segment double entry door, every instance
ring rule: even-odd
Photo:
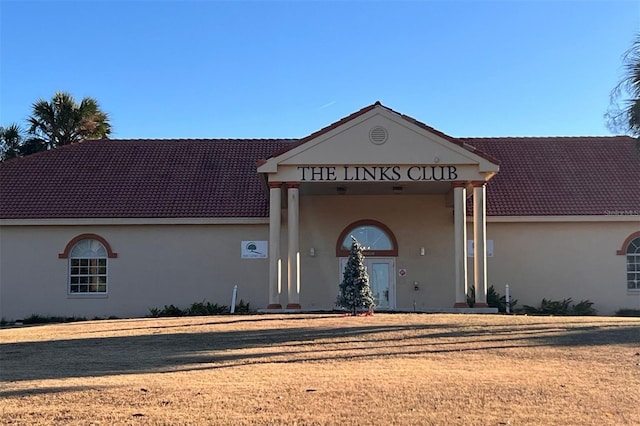
[[[372,291],[377,309],[388,310],[394,310],[396,307],[395,268],[395,258],[384,258],[366,257],[364,261],[365,268],[369,277],[369,284]],[[348,258],[340,258],[340,283],[343,278],[343,273],[347,263]]]

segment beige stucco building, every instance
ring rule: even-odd
[[[377,102],[300,140],[116,140],[88,141],[0,164],[0,317],[13,321],[34,314],[57,316],[118,317],[145,316],[151,308],[171,304],[183,307],[203,300],[229,305],[233,286],[238,285],[238,297],[265,311],[333,309],[351,235],[367,247],[365,259],[379,310],[406,311],[469,311],[466,294],[475,287],[476,311],[487,312],[485,293],[491,284],[503,295],[506,284],[521,304],[538,305],[541,299],[590,299],[601,314],[611,314],[621,308],[640,308],[640,160],[629,137],[544,138],[453,138]]]

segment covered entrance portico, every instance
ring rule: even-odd
[[[339,247],[335,252],[327,249],[335,244],[351,223],[361,220],[378,221],[388,226],[393,234],[400,235],[395,256],[381,256],[373,250],[365,254],[369,259],[384,258],[395,265],[389,271],[399,278],[392,301],[387,293],[387,309],[412,310],[470,309],[467,304],[468,282],[472,278],[476,296],[475,308],[486,308],[487,275],[486,226],[486,183],[498,170],[497,161],[436,130],[376,103],[305,138],[290,148],[260,163],[258,169],[268,186],[270,195],[269,244],[269,310],[330,309],[334,301],[340,267]],[[469,277],[467,262],[467,199],[473,197],[473,276]],[[412,273],[400,274],[408,268]],[[301,293],[306,301],[301,304]]]

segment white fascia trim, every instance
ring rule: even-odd
[[[635,222],[640,224],[640,214],[631,214],[614,213],[607,215],[563,215],[541,216],[487,216],[487,222],[506,223],[528,223],[569,222]],[[469,223],[473,223],[473,217],[468,216],[465,220]]]
[[[238,217],[236,218],[76,218],[70,219],[66,218],[50,219],[0,219],[0,226],[27,226],[42,225],[46,226],[61,225],[65,226],[84,225],[256,225],[269,224],[269,218],[248,218]]]

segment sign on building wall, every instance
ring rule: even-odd
[[[494,251],[494,244],[493,240],[488,240],[486,241],[487,251],[487,257],[493,257]],[[472,240],[468,240],[467,243],[467,256],[470,257],[474,257],[474,241]]]
[[[248,241],[241,241],[241,258],[245,259],[258,258],[268,258],[268,241],[257,241],[252,240]]]

